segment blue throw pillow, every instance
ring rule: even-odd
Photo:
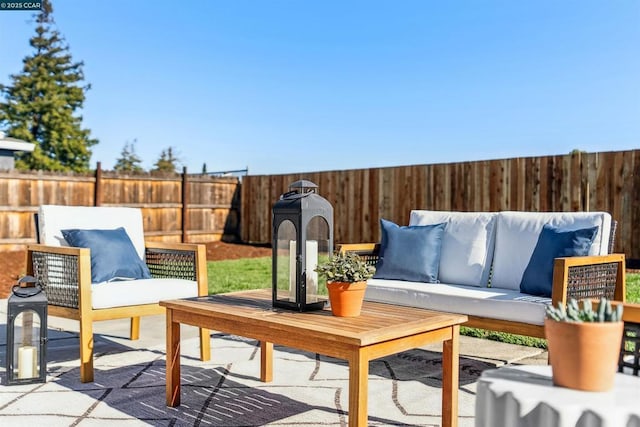
[[[442,241],[445,223],[421,226],[399,226],[390,221],[381,218],[381,243],[379,257],[374,278],[437,283]]]
[[[554,259],[558,257],[587,256],[598,229],[598,226],[577,230],[563,231],[549,225],[545,225],[541,232],[529,262],[523,274],[520,285],[521,292],[538,296],[551,297],[552,291]]]
[[[77,229],[61,230],[64,238],[70,246],[76,247],[89,248],[91,257],[91,269],[92,283],[99,283],[113,279],[130,280],[151,278],[150,272],[147,266],[140,258],[133,244],[124,228],[120,227],[113,230],[81,230]]]

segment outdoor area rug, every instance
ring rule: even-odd
[[[198,359],[197,338],[182,339],[181,406],[173,409],[165,405],[165,345],[143,349],[131,348],[96,335],[95,382],[80,384],[78,359],[61,357],[77,351],[77,334],[58,330],[50,341],[49,357],[47,383],[7,387],[4,372],[0,378],[0,426],[113,426],[135,426],[139,425],[172,426],[346,426],[348,406],[348,366],[345,361],[277,346],[274,351],[274,382],[264,383],[259,381],[259,347],[257,341],[234,336],[214,333],[212,337],[212,361],[202,362]],[[369,425],[439,426],[441,411],[441,353],[434,351],[415,349],[370,362],[369,384]],[[496,366],[479,360],[460,357],[460,426],[472,426],[476,381],[482,371]]]

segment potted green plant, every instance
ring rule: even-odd
[[[354,317],[360,315],[361,308],[366,288],[366,281],[374,275],[375,271],[375,267],[368,264],[365,260],[355,253],[351,252],[337,252],[324,263],[317,266],[315,270],[319,275],[327,280],[327,286],[332,313],[336,316],[347,317]]]
[[[575,299],[570,299],[566,307],[559,302],[557,308],[550,305],[546,308],[545,330],[554,385],[588,391],[606,391],[612,388],[619,357],[624,325],[622,319],[623,307],[621,303],[614,308],[607,298],[602,298],[595,309],[590,299],[585,299],[580,306]]]

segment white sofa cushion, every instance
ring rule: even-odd
[[[544,325],[545,307],[552,302],[550,298],[537,297],[511,290],[505,289],[482,288],[441,283],[437,284],[378,279],[369,279],[365,295],[366,300],[421,308],[511,321],[515,321],[538,325]]]
[[[494,250],[496,213],[411,210],[409,225],[427,225],[445,222],[446,223],[442,244],[438,278],[440,282],[474,286],[487,286],[489,274]]]
[[[61,230],[66,229],[115,229],[122,226],[126,231],[141,259],[145,261],[145,246],[142,215],[141,210],[136,208],[116,207],[94,207],[76,206],[42,205],[39,210],[38,218],[39,238],[40,243],[51,246],[69,246],[62,235]]]
[[[528,264],[541,232],[544,225],[549,224],[557,228],[568,230],[573,230],[598,226],[598,231],[589,251],[589,255],[608,255],[608,243],[611,227],[611,217],[609,213],[603,212],[525,212],[505,211],[497,213],[495,247],[491,288],[497,288],[519,290],[522,276]]]
[[[91,285],[92,289],[91,295],[93,309],[100,309],[116,307],[157,303],[162,300],[176,299],[194,297],[198,296],[198,286],[196,281],[180,279],[160,278],[158,279],[144,279],[132,281],[126,281],[104,282]]]

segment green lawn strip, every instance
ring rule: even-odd
[[[233,260],[211,261],[207,262],[208,268],[209,293],[214,294],[244,290],[271,288],[271,277],[272,261],[271,257],[262,257]],[[483,338],[508,343],[540,348],[546,348],[546,340],[537,338],[466,327],[461,327],[461,335]],[[626,275],[627,293],[627,302],[640,302],[640,274],[635,273]]]
[[[492,340],[500,342],[514,344],[546,349],[546,340],[544,339],[525,336],[506,333],[480,329],[466,327],[462,326],[460,331],[461,335],[474,337]]]
[[[628,302],[636,303],[640,302],[640,273],[628,273],[626,276],[626,298]]]
[[[210,294],[216,294],[236,291],[267,288],[271,288],[271,279],[272,261],[271,257],[262,257],[260,258],[249,258],[233,260],[211,261],[207,262],[208,270],[208,285]]]

